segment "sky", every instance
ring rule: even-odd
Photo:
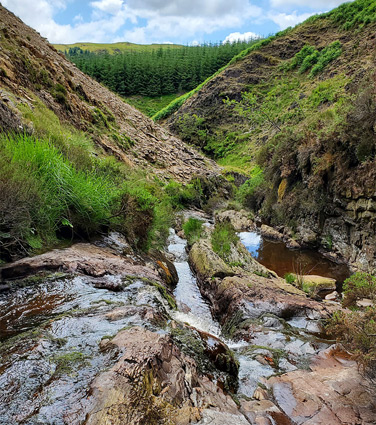
[[[124,41],[141,44],[160,43],[169,43],[195,45],[207,42],[231,41],[269,35],[301,22],[314,14],[328,11],[344,2],[343,0],[140,0],[85,0],[81,1],[63,0],[1,0],[1,4],[14,13],[52,43],[64,43],[85,42],[108,43]]]

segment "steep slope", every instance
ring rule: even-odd
[[[128,164],[145,167],[159,175],[171,176],[180,181],[187,181],[197,174],[207,175],[218,169],[213,162],[206,160],[202,156],[136,110],[124,102],[117,96],[82,73],[42,37],[7,10],[0,5],[0,83],[1,91],[0,110],[1,114],[0,123],[4,130],[17,128],[24,119],[19,111],[19,104],[28,105],[32,110],[40,100],[62,120],[71,124],[76,128],[91,134],[98,147],[103,151],[111,153]]]
[[[376,189],[375,170],[376,137],[375,32],[376,1],[358,0],[341,6],[328,14],[312,18],[295,28],[262,43],[260,47],[231,65],[212,79],[186,102],[167,122],[168,127],[183,139],[200,147],[223,165],[252,177],[240,190],[238,198],[257,211],[263,218],[304,243],[321,247],[335,259],[348,261],[356,268],[376,270]]]
[[[43,38],[0,5],[0,263],[80,239],[88,240],[113,230],[123,233],[134,249],[146,251],[163,247],[167,239],[175,210],[190,203],[200,207],[205,200],[208,189],[215,192],[219,182],[226,182],[220,175],[218,166],[126,103],[122,99],[81,72]]]

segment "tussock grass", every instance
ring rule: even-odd
[[[26,250],[27,246],[36,247],[41,247],[44,242],[50,242],[56,238],[56,232],[65,228],[72,229],[76,232],[88,235],[109,224],[111,215],[111,211],[119,191],[110,179],[93,171],[87,171],[77,170],[70,161],[63,156],[49,141],[36,139],[32,136],[26,135],[3,136],[0,139],[1,164],[0,171],[0,180],[2,188],[0,211],[0,247],[4,248],[9,247],[14,243]]]
[[[203,221],[190,217],[184,224],[183,227],[184,233],[187,239],[189,245],[192,245],[199,240],[202,234],[203,230]]]
[[[211,237],[211,242],[214,252],[218,254],[224,261],[228,261],[229,257],[231,253],[231,246],[236,245],[239,240],[239,238],[235,231],[234,227],[228,222],[222,222],[216,224]]]

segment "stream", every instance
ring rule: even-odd
[[[171,230],[168,251],[173,256],[179,279],[174,294],[179,308],[173,311],[155,287],[140,279],[126,279],[119,276],[106,276],[105,279],[119,280],[122,290],[115,292],[97,287],[97,277],[57,274],[44,278],[31,278],[14,284],[9,292],[0,294],[0,424],[78,424],[83,422],[86,414],[92,406],[88,390],[92,381],[99,373],[108,369],[118,360],[120,353],[104,352],[99,348],[101,340],[115,335],[121,330],[136,326],[141,326],[155,332],[167,333],[172,320],[187,323],[191,326],[222,339],[235,354],[240,366],[239,370],[238,397],[252,396],[261,378],[298,368],[306,368],[311,357],[328,346],[328,342],[319,338],[321,330],[317,321],[302,317],[293,318],[287,321],[267,314],[256,320],[252,342],[226,340],[222,337],[220,325],[212,316],[209,304],[200,294],[196,279],[187,262],[186,243]],[[150,314],[151,307],[158,314]]]
[[[212,316],[209,305],[201,296],[196,280],[187,262],[186,241],[171,231],[168,251],[175,256],[174,264],[178,272],[179,281],[174,292],[177,301],[178,307],[188,307],[190,311],[186,313],[180,311],[172,315],[175,319],[185,322],[194,327],[222,339],[234,353],[239,363],[239,387],[237,396],[252,396],[262,377],[268,377],[277,373],[291,371],[301,367],[307,367],[311,357],[329,346],[328,342],[320,338],[322,330],[318,320],[302,317],[296,317],[286,321],[271,315],[264,315],[260,320],[256,321],[256,329],[253,336],[252,344],[245,341],[233,341],[225,339],[221,334],[220,325]]]

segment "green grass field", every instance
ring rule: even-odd
[[[182,47],[181,45],[169,44],[153,44],[147,45],[128,43],[130,42],[106,43],[96,43],[84,42],[86,43],[62,44],[54,44],[54,47],[58,50],[63,52],[71,48],[78,47],[83,50],[87,50],[91,52],[102,52],[106,51],[111,54],[118,53],[123,53],[128,51],[132,51],[147,52],[160,49],[161,48],[165,49],[172,48],[178,48]]]

